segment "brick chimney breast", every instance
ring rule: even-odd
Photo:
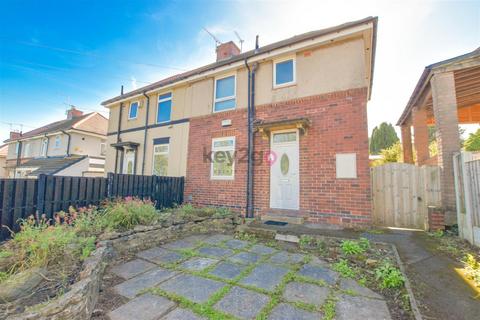
[[[217,46],[216,51],[217,55],[217,59],[216,61],[224,60],[236,55],[240,54],[240,50],[237,46],[233,41],[228,41],[230,42],[223,43]]]
[[[67,119],[69,120],[74,118],[81,117],[83,114],[83,112],[79,110],[72,106],[67,112]]]
[[[10,134],[10,139],[12,139],[12,140],[21,138],[22,134],[21,132],[17,131],[11,131]]]

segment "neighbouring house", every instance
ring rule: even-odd
[[[8,145],[6,161],[6,175],[11,178],[34,178],[40,174],[72,176],[104,176],[106,137],[108,119],[96,112],[86,114],[72,107],[67,113],[67,119],[54,122],[25,133],[11,132],[9,139],[4,142]]]
[[[248,216],[259,215],[273,219],[288,218],[315,223],[341,224],[345,226],[368,225],[371,221],[371,205],[367,119],[366,106],[371,94],[375,50],[377,18],[369,18],[303,34],[242,53],[233,42],[222,43],[217,48],[217,62],[179,74],[102,102],[110,111],[108,134],[106,171],[134,174],[186,176],[185,199],[192,204],[204,206],[220,206],[240,210]]]
[[[0,147],[0,178],[7,178],[8,176],[6,173],[6,159],[8,151],[8,146],[9,145],[5,144],[1,146]]]
[[[445,224],[450,225],[457,223],[456,201],[454,175],[454,155],[459,152],[461,148],[460,143],[459,124],[480,124],[480,47],[472,52],[426,66],[397,124],[401,127],[404,163],[414,163],[412,140],[416,153],[416,164],[420,166],[425,165],[438,165],[441,169],[441,185],[442,211],[444,212]],[[438,150],[438,155],[432,156],[429,151],[429,126],[434,126]]]

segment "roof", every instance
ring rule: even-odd
[[[430,79],[432,75],[432,69],[438,68],[477,56],[480,56],[480,47],[471,52],[438,62],[426,66],[416,85],[414,90],[405,108],[396,125],[398,126],[402,125],[407,118],[410,112],[427,83]]]
[[[94,133],[102,135],[106,135],[107,131],[108,123],[108,119],[107,119],[97,112],[94,112],[70,119],[60,120],[32,130],[24,133],[18,138],[14,139],[8,139],[3,142],[10,142],[24,139],[46,134],[51,133],[75,129],[87,132]]]
[[[138,95],[151,90],[160,88],[180,81],[188,78],[192,76],[240,61],[274,50],[289,46],[300,42],[321,36],[342,31],[343,30],[368,23],[373,23],[374,29],[372,55],[372,59],[374,62],[375,50],[377,17],[368,17],[363,19],[345,23],[336,26],[318,30],[305,33],[261,47],[255,50],[251,50],[231,57],[228,59],[224,59],[183,73],[177,74],[159,81],[107,100],[101,103],[104,106],[108,105],[121,100]],[[373,61],[372,63],[372,75],[373,73]],[[371,81],[374,79],[371,76]]]
[[[56,173],[67,168],[76,163],[87,157],[85,156],[73,156],[71,157],[55,157],[32,159],[16,167],[19,168],[27,168],[32,167],[37,168],[36,170],[31,172],[28,176],[37,176],[41,174],[51,175]]]

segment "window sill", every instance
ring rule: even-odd
[[[273,87],[273,90],[286,88],[295,86],[298,84],[295,82],[292,82],[283,84],[278,85],[274,85]]]

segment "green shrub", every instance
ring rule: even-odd
[[[375,274],[376,280],[380,282],[380,287],[384,289],[387,288],[396,288],[401,287],[404,283],[404,278],[402,274],[399,269],[394,266],[388,261],[384,261],[381,266],[375,269]]]
[[[192,204],[184,204],[178,208],[178,212],[184,215],[192,215],[195,211],[196,210],[193,206]]]
[[[61,261],[68,261],[76,258],[83,259],[88,257],[95,248],[95,237],[83,237],[77,234],[74,229],[70,225],[62,224],[50,225],[43,220],[37,225],[32,217],[21,222],[21,231],[15,234],[12,239],[12,246],[14,249],[15,263],[9,271],[9,273],[13,273],[37,266],[43,267]]]
[[[354,269],[350,267],[347,260],[345,259],[341,259],[340,261],[334,264],[333,265],[333,270],[337,271],[338,272],[343,276],[341,277],[350,278],[354,278],[356,275],[356,273]]]
[[[230,209],[229,208],[221,207],[219,208],[215,208],[215,212],[213,216],[219,218],[230,216],[232,213]]]
[[[354,255],[362,253],[366,250],[359,242],[351,240],[344,240],[343,242],[342,240],[340,247],[343,254],[348,255]]]
[[[358,243],[361,248],[365,251],[368,251],[366,250],[370,249],[370,242],[367,238],[363,238],[363,237],[359,239]]]
[[[127,198],[124,200],[119,200],[106,203],[103,210],[103,216],[100,218],[102,226],[109,230],[122,230],[131,229],[137,225],[149,225],[157,221],[160,217],[152,202],[148,200],[143,200],[135,198]]]

